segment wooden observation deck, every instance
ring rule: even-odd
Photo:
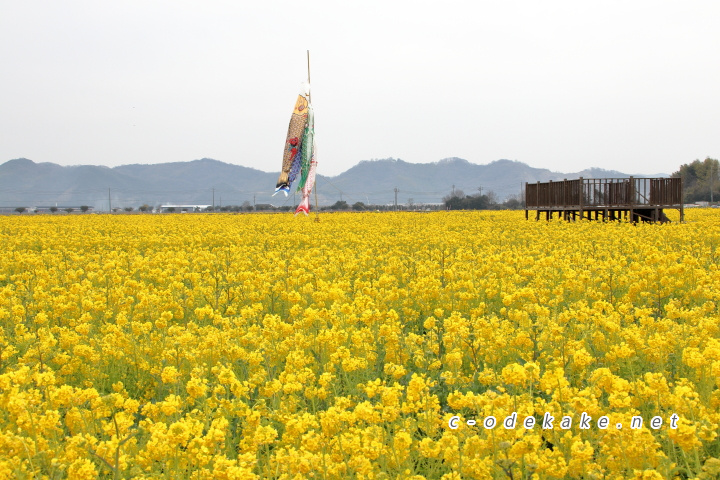
[[[525,215],[528,220],[530,210],[536,210],[536,220],[540,219],[541,212],[545,212],[546,219],[550,220],[555,212],[564,220],[588,219],[617,220],[628,219],[632,222],[642,221],[657,222],[669,221],[662,210],[669,208],[678,209],[680,213],[680,221],[684,221],[683,196],[683,185],[682,178],[598,178],[580,179],[531,183],[525,182]]]

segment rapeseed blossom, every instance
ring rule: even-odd
[[[662,225],[585,222],[527,222],[519,212],[458,212],[325,215],[320,223],[277,215],[5,216],[0,225],[0,478],[344,479],[577,478],[716,478],[720,470],[720,214],[710,209],[687,211],[687,222]],[[284,235],[275,234],[281,221]]]

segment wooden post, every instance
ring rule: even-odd
[[[680,222],[684,222],[684,182],[682,177],[680,177]]]
[[[548,185],[548,206],[550,206],[550,207],[554,206],[554,202],[552,186],[552,180],[549,180]]]
[[[579,177],[580,192],[579,193],[579,212],[580,218],[582,221],[583,215],[584,192],[584,184],[583,177]]]
[[[634,177],[630,175],[629,180],[629,191],[628,196],[629,196],[628,200],[630,205],[634,205],[635,203],[635,196],[636,192],[635,185]]]

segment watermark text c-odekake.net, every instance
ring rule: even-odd
[[[503,420],[501,425],[506,429],[524,428],[530,430],[540,425],[542,429],[554,429],[556,422],[561,429],[571,429],[574,423],[572,416],[562,416],[557,423],[556,418],[548,413],[544,413],[542,421],[538,421],[535,416],[528,416],[518,425],[518,413],[514,412]],[[606,415],[601,416],[595,420],[583,411],[576,425],[581,429],[589,429],[595,427],[599,429],[608,429],[611,424],[610,418]],[[478,426],[487,429],[492,429],[499,425],[495,416],[487,416],[480,422],[473,419],[468,419],[463,423],[472,427]],[[660,429],[665,422],[661,416],[653,416],[649,422],[649,427],[655,430]],[[630,429],[641,429],[645,420],[640,416],[632,416],[630,424]],[[461,416],[453,415],[448,422],[449,429],[458,429],[462,421]],[[678,415],[674,413],[666,420],[672,429],[677,429]],[[614,425],[618,430],[623,428],[623,424],[619,422]]]

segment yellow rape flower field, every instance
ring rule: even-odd
[[[323,214],[320,222],[288,215],[135,215],[3,216],[0,225],[0,479],[246,479],[382,479],[719,478],[720,469],[720,210],[699,209],[686,212],[687,222],[662,225],[593,222],[525,221],[523,212],[474,212]]]

